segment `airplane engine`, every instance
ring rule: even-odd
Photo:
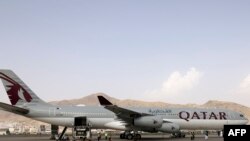
[[[135,118],[134,121],[134,125],[140,127],[144,127],[157,128],[161,127],[163,122],[162,118],[155,116],[145,116],[143,117]]]
[[[170,133],[175,133],[180,131],[180,128],[178,124],[170,123],[163,123],[161,127],[157,129],[159,130],[158,131]]]

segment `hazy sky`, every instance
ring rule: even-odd
[[[124,99],[136,99],[152,101],[162,101],[170,103],[195,103],[202,104],[209,100],[216,100],[231,101],[250,106],[250,12],[250,0],[244,0],[161,0],[83,0],[35,0],[0,0],[0,68],[11,69],[29,85],[33,91],[46,101],[79,98],[93,93],[102,92],[114,97]],[[0,87],[1,101],[6,101],[6,95],[2,92],[4,88]]]

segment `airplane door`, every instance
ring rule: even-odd
[[[49,115],[50,117],[54,117],[55,115],[55,108],[49,108]]]

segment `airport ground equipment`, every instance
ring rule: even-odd
[[[75,117],[74,124],[74,128],[72,130],[72,134],[73,140],[81,139],[82,140],[86,140],[84,139],[91,140],[92,138],[91,129],[91,125],[89,121],[88,123],[87,117],[83,117],[85,116],[81,117]]]
[[[91,140],[92,138],[91,129],[91,125],[89,121],[88,123],[87,117],[83,116],[81,117],[75,117],[74,120],[74,124],[72,130],[72,135],[73,141],[80,140]],[[57,140],[60,141],[67,139],[65,140],[69,139],[65,136],[65,133],[67,129],[67,127],[65,126],[62,132]]]

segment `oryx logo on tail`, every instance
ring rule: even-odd
[[[15,81],[6,75],[2,73],[0,73],[0,78],[3,79],[3,82],[7,93],[9,98],[12,105],[16,105],[16,103],[20,100],[22,100],[26,102],[31,102],[32,98],[30,94],[20,85]]]

